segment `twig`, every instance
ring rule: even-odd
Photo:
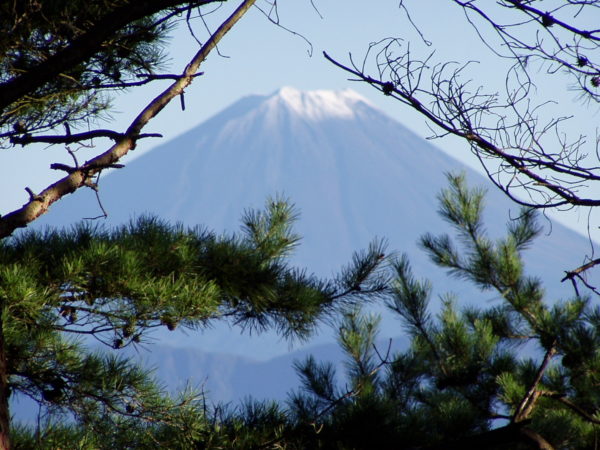
[[[600,420],[590,414],[567,398],[565,395],[557,393],[551,392],[542,391],[541,395],[558,401],[568,407],[587,421],[595,424],[600,425]]]
[[[600,258],[591,261],[571,271],[566,271],[566,273],[565,277],[560,281],[562,282],[567,281],[565,280],[572,279],[571,280],[583,272],[599,264],[600,264]]]
[[[87,220],[96,220],[101,218],[105,218],[109,217],[101,201],[99,193],[98,185],[100,177],[102,173],[103,172],[99,172],[96,179],[96,182],[93,188],[97,201],[99,207],[103,214],[95,217],[85,217],[82,219]]]
[[[25,187],[25,191],[29,194],[30,198],[30,201],[43,201],[43,198],[39,195],[35,194],[29,187]]]
[[[541,381],[547,367],[556,352],[556,339],[547,351],[534,379],[525,395],[516,409],[512,419],[512,423],[517,423],[527,419],[537,400],[541,393],[537,388],[537,387]]]

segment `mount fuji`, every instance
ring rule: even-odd
[[[107,224],[123,223],[140,214],[149,213],[188,225],[203,225],[218,232],[238,230],[241,213],[247,208],[260,208],[268,196],[279,194],[289,197],[302,214],[295,230],[304,237],[292,262],[322,276],[330,276],[350,260],[353,251],[365,248],[374,237],[387,238],[391,250],[409,253],[416,277],[427,276],[441,292],[452,291],[463,301],[486,302],[495,299],[494,292],[481,292],[449,277],[429,262],[416,243],[422,233],[429,231],[437,234],[448,231],[448,226],[438,217],[436,196],[446,184],[445,172],[465,172],[470,186],[489,186],[487,180],[376,108],[367,100],[351,90],[303,92],[286,87],[268,96],[253,96],[241,99],[201,125],[129,162],[125,161],[127,167],[104,176],[100,185],[100,198],[109,215]],[[544,281],[552,301],[572,294],[570,287],[560,283],[565,269],[578,266],[590,243],[582,236],[554,222],[551,233],[544,233],[525,257],[527,270]],[[205,331],[191,334],[160,332],[154,336],[162,344],[230,354],[266,360],[299,348],[298,343],[283,342],[271,333],[248,337],[226,323]],[[93,192],[82,190],[56,204],[40,222],[44,225],[68,225],[87,217],[98,216],[100,212]],[[511,212],[515,215],[518,208],[495,189],[488,189],[486,222],[491,236],[500,236]],[[402,333],[399,323],[384,313],[382,336],[397,336]],[[323,344],[333,341],[332,333],[325,329],[307,344]]]

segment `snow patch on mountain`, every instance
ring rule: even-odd
[[[355,117],[355,109],[358,103],[363,103],[372,106],[369,101],[354,91],[349,89],[339,91],[325,90],[316,90],[303,92],[291,87],[283,87],[267,100],[265,105],[267,109],[267,116],[281,111],[281,106],[285,107],[296,115],[302,118],[313,121],[317,121],[329,118],[335,118],[350,119]]]
[[[203,124],[137,158],[125,170],[112,173],[102,181],[102,203],[109,213],[107,224],[116,225],[144,213],[150,213],[173,222],[180,221],[191,226],[200,224],[216,231],[238,231],[242,212],[247,208],[261,208],[268,196],[280,194],[290,198],[303,215],[294,229],[304,238],[290,264],[328,278],[335,275],[352,257],[352,251],[365,248],[375,236],[389,238],[390,250],[410,254],[415,274],[425,274],[441,292],[451,291],[460,299],[480,301],[482,294],[461,281],[449,280],[441,269],[433,266],[416,244],[424,231],[445,232],[445,228],[435,210],[437,193],[447,184],[443,173],[466,171],[472,186],[488,182],[381,112],[352,90],[300,92],[292,88],[283,88],[269,96],[256,96],[240,100]],[[541,236],[527,256],[529,273],[541,276],[554,298],[572,295],[571,288],[561,282],[564,267],[577,267],[580,256],[590,249],[586,239],[554,224],[551,236]],[[202,334],[162,333],[156,339],[176,346],[193,345],[208,351],[227,352],[265,359],[288,353],[291,348],[273,332],[254,336],[240,335],[235,327],[224,323]],[[97,201],[92,192],[81,190],[52,207],[52,211],[34,225],[67,225],[82,218],[98,215]],[[491,206],[487,216],[491,238],[502,236],[507,213],[514,205],[498,190],[490,189],[487,203]],[[398,335],[398,323],[386,312],[382,321],[382,336]],[[321,333],[312,343],[334,341],[329,330],[320,329]]]

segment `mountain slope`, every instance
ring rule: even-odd
[[[442,232],[448,228],[436,214],[436,195],[446,184],[444,172],[465,170],[471,185],[488,185],[487,180],[414,134],[351,91],[324,91],[300,92],[290,88],[284,88],[270,96],[244,98],[201,125],[132,161],[126,168],[112,173],[101,180],[101,199],[109,214],[108,224],[122,223],[141,213],[151,213],[190,225],[202,224],[218,231],[237,229],[242,211],[249,207],[261,207],[267,196],[281,193],[291,198],[302,213],[296,230],[304,237],[293,262],[321,275],[329,276],[350,258],[353,251],[364,247],[376,236],[388,238],[391,249],[410,254],[417,276],[427,275],[440,290],[451,290],[473,302],[488,301],[496,297],[493,292],[481,293],[459,282],[448,280],[444,273],[431,265],[415,243],[425,231]],[[542,236],[526,258],[529,270],[545,280],[553,299],[571,294],[569,286],[561,285],[560,280],[566,268],[577,266],[589,245],[583,237],[557,224],[553,224],[552,234]],[[270,334],[250,338],[225,324],[205,333],[189,335],[158,333],[156,338],[171,345],[193,345],[206,351],[218,351],[268,358],[289,352],[289,344]],[[92,192],[79,192],[57,204],[41,223],[63,225],[100,213]],[[490,189],[488,223],[492,234],[498,236],[508,218],[509,208],[515,216],[517,208],[496,190]],[[383,322],[385,336],[401,334],[397,321],[386,318]],[[310,343],[330,342],[331,338],[326,331]]]

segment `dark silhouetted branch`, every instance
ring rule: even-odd
[[[125,5],[110,12],[82,35],[77,38],[68,46],[43,62],[36,67],[18,76],[0,84],[0,110],[4,109],[13,102],[30,93],[71,68],[87,60],[100,50],[103,43],[114,35],[116,31],[137,20],[149,16],[163,10],[185,4],[190,8],[192,8],[222,0],[187,1],[179,0],[146,0],[144,1],[129,2]]]
[[[556,340],[547,351],[534,379],[525,395],[519,405],[516,409],[514,414],[512,420],[515,423],[521,422],[529,418],[530,413],[534,407],[537,400],[541,394],[541,392],[538,387],[549,364],[556,352]]]
[[[25,145],[33,143],[64,144],[69,144],[97,138],[109,138],[115,141],[118,141],[124,137],[124,134],[109,130],[100,129],[87,132],[63,135],[41,135],[37,136],[33,135],[25,134],[21,136],[15,136],[10,138],[11,143],[16,144]],[[163,137],[162,134],[156,133],[148,133],[146,134],[140,134],[137,139],[152,137]]]
[[[522,205],[537,208],[549,208],[567,205],[578,206],[600,206],[600,199],[579,197],[570,182],[565,183],[546,174],[554,172],[570,176],[576,181],[600,181],[600,174],[595,173],[594,168],[586,168],[563,161],[553,161],[550,156],[541,150],[537,153],[525,150],[520,153],[510,153],[497,145],[483,134],[491,131],[502,132],[501,126],[495,130],[481,129],[472,119],[493,108],[490,98],[480,94],[473,94],[468,99],[460,83],[455,83],[452,91],[444,92],[435,90],[428,92],[434,103],[434,107],[425,107],[425,102],[416,97],[417,93],[425,93],[424,89],[411,84],[410,77],[421,78],[425,66],[411,67],[410,59],[399,63],[410,74],[401,76],[395,83],[372,77],[366,74],[354,64],[350,66],[341,63],[324,52],[324,57],[336,66],[378,89],[387,96],[391,96],[417,111],[443,130],[445,134],[454,135],[467,141],[479,157],[491,157],[506,164],[499,169],[506,171],[510,168],[513,178],[508,184],[504,184],[493,176],[488,170],[488,177],[513,200]],[[543,193],[542,201],[527,201],[513,195],[511,191],[515,177],[524,176],[529,181],[522,181],[517,187]],[[433,89],[439,89],[442,84],[445,65],[431,74]],[[461,69],[457,69],[446,83],[452,84]]]

